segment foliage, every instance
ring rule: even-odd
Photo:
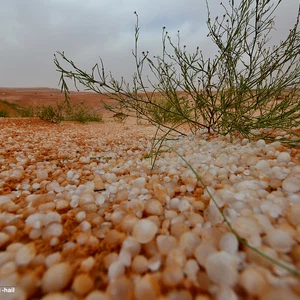
[[[94,113],[82,103],[79,104],[68,102],[57,103],[56,106],[50,106],[52,105],[37,107],[37,115],[40,119],[49,121],[53,123],[59,123],[62,121],[74,121],[82,123],[95,122],[102,122],[102,116]]]
[[[44,106],[46,105],[42,105],[42,106],[37,108],[37,115],[41,120],[45,120],[54,123],[59,123],[64,120],[63,113],[63,104],[61,104],[57,103],[56,107],[50,105]]]
[[[9,111],[8,111],[4,109],[0,110],[0,117],[6,118],[9,117]]]
[[[199,128],[206,128],[210,132],[214,131],[225,135],[236,131],[247,137],[255,136],[256,129],[269,128],[280,128],[285,129],[299,126],[300,118],[299,85],[300,72],[299,31],[299,12],[293,27],[284,39],[278,45],[270,46],[271,34],[275,29],[274,13],[282,0],[272,4],[270,0],[257,1],[251,0],[241,0],[238,5],[232,0],[227,5],[220,3],[224,10],[223,18],[213,18],[207,2],[208,16],[207,22],[208,35],[216,46],[217,54],[213,57],[205,58],[202,51],[198,46],[193,54],[188,54],[185,46],[181,46],[179,32],[177,44],[173,42],[167,31],[163,27],[162,40],[162,56],[155,56],[151,60],[149,52],[143,52],[140,58],[138,49],[139,29],[138,15],[135,30],[135,46],[133,52],[137,71],[133,76],[132,88],[123,78],[119,81],[106,74],[103,61],[93,67],[90,74],[77,67],[75,63],[67,58],[63,52],[57,52],[69,66],[70,70],[63,68],[55,54],[54,61],[61,75],[60,80],[61,86],[67,96],[68,88],[65,78],[72,78],[75,84],[81,83],[89,90],[107,94],[118,102],[119,107],[105,106],[116,113],[121,108],[125,109],[127,114],[136,114],[140,119],[145,119],[166,131],[172,130],[183,134],[178,124],[188,123],[193,132]],[[145,66],[149,67],[157,81],[153,82],[142,74]],[[168,118],[179,122],[164,123],[164,113],[169,114]],[[166,101],[155,101],[157,94]]]
[[[65,108],[66,113],[65,120],[68,121],[76,121],[81,123],[96,122],[102,122],[102,116],[90,112],[92,111],[88,108],[81,102],[82,103],[74,103],[71,105],[67,105],[66,110]]]

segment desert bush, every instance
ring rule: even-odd
[[[9,111],[8,111],[4,109],[0,110],[0,117],[6,118],[9,117]]]
[[[74,82],[83,84],[87,89],[100,93],[105,93],[118,101],[120,107],[125,108],[128,113],[138,114],[140,118],[148,120],[168,132],[174,131],[181,132],[178,124],[164,123],[156,114],[162,115],[166,112],[182,123],[188,123],[192,131],[205,127],[210,132],[214,131],[224,135],[236,132],[249,137],[255,135],[256,129],[275,128],[290,129],[299,125],[300,118],[299,85],[300,72],[299,31],[299,11],[294,25],[285,38],[277,45],[270,45],[271,34],[275,29],[274,13],[282,1],[273,3],[269,0],[256,1],[252,0],[242,0],[237,3],[233,0],[229,0],[228,5],[220,4],[224,10],[223,16],[213,18],[207,0],[208,19],[207,17],[208,35],[216,47],[218,53],[213,57],[206,58],[198,46],[193,54],[189,54],[185,45],[181,45],[179,32],[177,44],[173,42],[167,31],[163,27],[162,40],[163,55],[151,57],[148,51],[139,54],[138,43],[140,29],[138,15],[135,30],[135,46],[133,52],[136,68],[131,85],[124,80],[118,81],[111,75],[106,74],[103,61],[93,67],[90,74],[83,71],[62,52],[58,52],[60,58],[70,66],[69,70],[62,67],[56,55],[54,59],[57,69],[61,74],[60,81],[62,89],[68,94],[66,77],[71,78]],[[157,82],[152,82],[143,74],[146,64],[155,77]],[[157,93],[173,106],[166,106],[164,102],[154,101]],[[119,108],[106,105],[108,109],[116,112]],[[150,85],[152,92],[145,87]],[[178,91],[185,92],[180,95]]]
[[[65,112],[65,120],[68,121],[76,121],[82,123],[95,122],[99,122],[103,121],[102,116],[92,112],[90,108],[86,107],[83,102],[79,103],[73,103],[69,105],[66,105]]]
[[[63,113],[63,104],[61,104],[57,103],[56,107],[49,105],[45,106],[43,105],[39,107],[37,107],[37,115],[41,120],[45,120],[54,123],[59,123],[64,120]]]
[[[19,110],[18,112],[21,117],[27,118],[31,118],[35,117],[36,113],[34,108],[32,107],[24,107],[20,109]]]

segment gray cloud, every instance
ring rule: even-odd
[[[162,27],[165,26],[175,41],[177,30],[181,30],[182,44],[186,44],[191,52],[198,45],[210,54],[211,45],[206,37],[207,32],[206,23],[206,8],[205,1],[193,0],[180,1],[166,0],[141,1],[135,0],[112,0],[108,1],[90,0],[2,0],[0,14],[0,86],[13,87],[57,87],[59,75],[55,70],[53,55],[57,50],[62,51],[82,68],[87,71],[97,62],[99,56],[103,58],[107,70],[111,70],[114,75],[118,78],[124,75],[129,81],[134,69],[134,63],[131,51],[134,45],[134,34],[135,18],[134,11],[138,11],[140,22],[140,50],[149,50],[153,55],[161,53],[161,39]],[[288,31],[294,23],[299,0],[289,0],[283,2],[277,12],[277,20],[274,40],[279,41]],[[219,0],[209,0],[211,9],[216,15],[220,13]]]

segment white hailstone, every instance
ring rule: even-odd
[[[271,217],[275,219],[279,217],[283,213],[281,208],[277,205],[276,205],[270,201],[266,200],[261,203],[260,208],[263,213],[270,216]]]
[[[145,207],[145,212],[150,215],[163,215],[164,211],[163,207],[160,201],[155,199],[151,199],[147,201]]]
[[[216,225],[221,223],[224,221],[222,216],[219,211],[219,210],[216,205],[212,202],[210,202],[210,205],[205,209],[204,214],[204,218],[205,220],[210,222],[212,226],[213,225]]]
[[[224,234],[220,240],[219,244],[220,250],[222,250],[228,253],[232,254],[236,254],[238,250],[238,241],[236,237],[233,233],[229,232],[228,232]]]
[[[70,264],[66,262],[62,262],[51,266],[49,269],[47,269],[43,276],[42,281],[42,288],[44,292],[44,293],[48,293],[63,290],[69,283],[73,275],[73,270]]]
[[[34,183],[33,185],[32,183],[32,188],[33,190],[37,190],[40,189],[40,184],[38,183]]]
[[[283,179],[282,185],[282,189],[286,192],[291,193],[296,193],[300,191],[300,178],[295,177],[293,176],[289,176],[291,177],[287,177],[284,181]]]
[[[241,144],[243,145],[247,145],[249,143],[249,139],[245,138],[243,140],[242,138]]]
[[[66,208],[68,208],[69,204],[70,203],[66,200],[61,199],[63,200],[58,200],[56,203],[56,210],[62,210]]]
[[[172,249],[176,248],[178,243],[176,238],[170,235],[159,235],[158,237],[157,235],[156,241],[158,248],[158,249],[160,253],[165,255],[169,253]]]
[[[90,276],[89,274],[84,273],[77,275],[76,275],[73,281],[71,288],[77,296],[84,296],[90,292],[93,289],[94,285],[94,281]]]
[[[282,251],[280,252],[286,253],[290,252],[292,248],[295,244],[296,243],[291,236],[289,232],[283,230],[277,229],[275,229],[267,233],[267,239],[271,247],[278,251]]]
[[[260,162],[259,160],[255,166],[256,169],[261,172],[267,175],[271,174],[272,172],[271,168],[270,167],[269,162],[265,160],[260,160]]]
[[[111,185],[110,185],[107,190],[108,190],[109,193],[116,194],[118,190],[117,186]]]
[[[120,253],[119,251],[119,255],[118,259],[125,267],[129,267],[131,265],[131,261],[132,257],[129,251],[127,250],[121,249]]]
[[[78,212],[75,216],[75,218],[77,222],[83,222],[81,221],[85,220],[86,216],[86,212],[85,211],[82,211]]]
[[[198,245],[194,251],[194,255],[196,259],[200,266],[205,266],[206,261],[208,257],[218,251],[216,249],[211,243],[202,242],[199,246]]]
[[[267,232],[273,229],[273,227],[270,220],[268,216],[261,214],[258,214],[254,215],[254,217],[259,223],[261,225],[264,232]]]
[[[145,273],[148,269],[148,261],[146,257],[142,255],[138,255],[136,256],[135,256],[132,262],[131,267],[133,272],[140,274]]]
[[[112,262],[109,267],[108,270],[108,277],[109,281],[111,281],[125,274],[125,268],[123,263],[118,260],[117,260],[113,262]]]
[[[59,213],[55,212],[51,212],[47,213],[44,217],[44,225],[46,226],[51,223],[60,223],[61,221],[61,215]]]
[[[95,290],[91,292],[85,297],[85,300],[108,300],[108,298],[105,292],[103,291],[97,290]],[[51,300],[50,298],[49,300]]]
[[[0,233],[0,248],[9,241],[10,237],[7,233],[1,232]]]
[[[254,235],[260,235],[258,234],[262,233],[262,228],[261,226],[255,218],[251,216],[247,217],[238,217],[233,224],[233,227],[239,236],[246,239],[249,238]]]
[[[27,266],[35,257],[37,252],[36,251],[35,245],[33,243],[29,243],[29,244],[22,246],[17,252],[15,257],[15,261],[18,266]]]
[[[89,273],[87,272],[91,271],[95,264],[95,260],[94,257],[91,256],[87,258],[82,261],[80,266],[83,271]]]
[[[18,242],[14,242],[7,246],[6,251],[16,252],[23,247],[23,244]],[[0,253],[4,253],[5,252],[0,252]]]
[[[173,198],[169,201],[168,205],[169,203],[169,208],[175,210],[177,209],[179,204],[181,200],[178,198]]]
[[[172,287],[175,286],[181,282],[184,278],[184,276],[182,268],[178,266],[174,265],[168,265],[170,266],[166,266],[162,273],[162,279],[165,285]]]
[[[257,147],[264,148],[266,145],[265,141],[261,139],[257,141],[256,144]]]
[[[185,199],[181,199],[177,206],[178,210],[181,212],[188,210],[191,207],[189,201]]]
[[[201,238],[193,232],[189,231],[184,233],[180,236],[179,243],[179,248],[183,250],[184,250],[185,253],[187,257],[189,257],[193,255],[195,249],[201,242]]]
[[[224,251],[219,251],[221,252],[216,252],[210,255],[207,259],[205,263],[205,268],[209,277],[214,283],[227,286],[232,286],[236,283],[238,279],[237,262],[236,258],[230,254]]]
[[[12,237],[14,237],[18,230],[16,226],[12,225],[8,225],[10,226],[6,226],[3,228],[3,232],[7,234]]]
[[[0,196],[0,205],[5,203],[11,201],[11,198],[7,195],[3,195],[5,196]],[[26,199],[27,201],[27,197],[28,197],[27,195]]]
[[[290,223],[296,227],[296,226],[300,225],[300,202],[299,204],[293,205],[288,209],[287,213],[287,217]]]
[[[7,277],[11,274],[16,272],[17,268],[16,264],[14,263],[16,262],[10,261],[12,262],[8,262],[4,264],[4,265],[0,267],[0,276],[1,278],[6,277]]]
[[[44,179],[48,178],[48,174],[47,170],[37,170],[37,173],[36,174],[38,179]]]
[[[215,296],[217,300],[238,300],[239,298],[233,289],[227,286],[221,286],[218,290]]]
[[[86,244],[89,239],[89,234],[81,232],[81,233],[78,234],[76,238],[76,243],[80,245],[82,245]]]
[[[185,264],[187,259],[185,254],[184,251],[178,248],[177,248],[170,250],[167,256],[165,263],[166,266],[173,266],[175,265],[180,267],[183,268]]]
[[[44,229],[43,234],[43,238],[54,237],[59,237],[63,232],[63,225],[59,223],[51,223]]]
[[[277,159],[278,163],[287,163],[291,161],[291,157],[289,153],[287,152],[281,152],[277,155]]]
[[[224,154],[221,154],[221,155],[217,157],[214,163],[215,166],[220,167],[225,167],[228,163],[228,156]]]
[[[141,189],[145,188],[146,182],[146,178],[142,177],[141,177],[134,179],[132,182],[133,187],[140,189]]]
[[[240,285],[246,290],[249,295],[254,296],[260,296],[266,288],[268,284],[265,278],[259,270],[253,267],[254,268],[246,268],[241,274],[239,280]]]
[[[141,249],[141,245],[134,237],[130,236],[129,236],[123,241],[122,246],[122,248],[123,250],[127,250],[131,255],[133,257],[137,255],[140,251]]]
[[[134,295],[135,299],[140,300],[149,299],[153,299],[153,300],[158,298],[158,291],[159,293],[157,281],[154,279],[152,275],[148,274],[144,276],[137,278],[137,279],[134,283]]]
[[[200,269],[200,268],[196,260],[194,259],[188,259],[184,267],[184,272],[187,276],[189,280],[196,282],[197,280],[197,274]]]
[[[126,215],[126,212],[123,210],[117,209],[119,210],[115,210],[111,215],[111,221],[114,225],[118,225]]]
[[[142,244],[145,244],[151,241],[154,237],[158,230],[158,228],[156,224],[152,221],[148,219],[143,219],[136,222],[133,227],[132,236],[135,237],[138,242]]]
[[[32,227],[36,229],[40,229],[44,224],[44,215],[40,213],[35,213],[30,215],[26,218],[25,222],[27,225]]]
[[[162,262],[162,256],[160,254],[156,254],[152,256],[148,261],[148,269],[153,272],[158,271],[160,269]]]
[[[106,181],[111,184],[112,183],[117,181],[117,178],[116,174],[112,173],[108,173],[106,174],[105,175]]]
[[[89,232],[91,228],[91,224],[87,221],[85,220],[81,222],[79,228],[80,226],[81,231],[84,232]]]
[[[95,200],[95,204],[99,205],[103,205],[106,199],[104,195],[100,194],[99,196],[98,194]]]
[[[59,292],[55,293],[51,293],[46,295],[42,298],[40,299],[43,300],[69,300],[69,297],[68,296],[61,293],[57,293]]]
[[[61,256],[60,252],[54,252],[56,253],[49,254],[45,259],[45,264],[47,268],[48,268],[55,264],[60,262],[61,260]]]

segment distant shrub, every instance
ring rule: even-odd
[[[65,112],[65,120],[68,121],[74,121],[82,123],[95,122],[99,122],[103,121],[102,116],[94,113],[87,107],[82,102],[80,103],[69,103],[69,105],[66,105]]]
[[[9,117],[9,111],[8,111],[4,109],[0,110],[0,117],[6,118]]]
[[[63,105],[59,104],[57,104],[56,107],[50,106],[52,105],[38,107],[37,110],[37,115],[41,120],[45,120],[54,123],[59,123],[64,120],[63,113]]]

